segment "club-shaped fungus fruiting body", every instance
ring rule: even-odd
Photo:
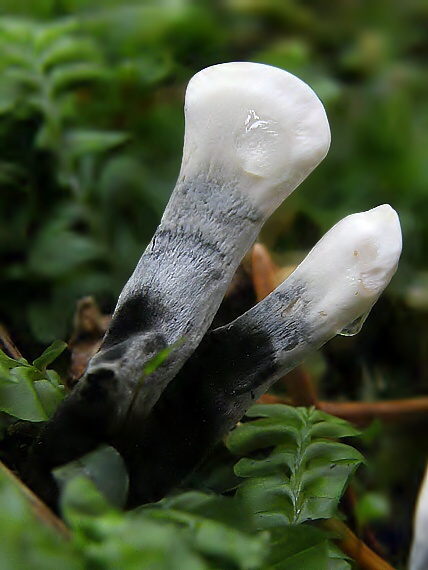
[[[344,332],[351,335],[353,323],[356,332],[387,285],[396,271],[402,247],[401,227],[397,213],[389,205],[385,204],[368,211],[350,215],[338,222],[316,245],[291,278],[304,283],[306,291],[311,291],[312,299],[306,308],[306,313],[319,331],[325,327],[333,334]]]
[[[142,455],[146,459],[135,470],[135,479],[131,481],[130,504],[158,499],[180,481],[201,459],[207,451],[239,421],[250,406],[274,383],[338,333],[365,317],[394,274],[401,251],[401,234],[398,216],[390,206],[384,205],[369,211],[349,216],[337,223],[318,243],[292,274],[271,294],[233,322],[207,333],[194,353],[164,392],[148,420],[139,441]],[[160,448],[157,443],[160,439],[163,443]],[[172,410],[181,410],[175,415]]]
[[[238,190],[246,194],[252,202],[266,214],[271,214],[285,198],[299,185],[327,154],[330,143],[330,132],[327,118],[322,104],[309,86],[299,79],[286,71],[267,65],[245,62],[234,62],[212,66],[197,73],[191,80],[187,88],[185,106],[186,128],[180,179],[204,175],[213,178],[234,180]]]
[[[53,484],[42,492],[52,468],[79,457],[102,443],[109,443],[119,451],[125,461],[130,481],[128,505],[136,505],[158,498],[180,481],[275,380],[301,362],[306,356],[368,313],[395,271],[401,249],[401,235],[397,214],[387,205],[343,219],[315,247],[289,278],[260,304],[226,326],[207,332],[240,261],[256,238],[265,220],[326,155],[330,142],[329,126],[322,103],[307,85],[289,73],[267,65],[237,62],[213,66],[197,73],[189,83],[185,103],[185,135],[182,164],[177,183],[154,236],[122,292],[101,348],[91,361],[85,375],[48,422],[32,452],[29,481],[52,505],[56,492]],[[176,347],[158,367],[146,375],[147,364],[166,347]]]
[[[329,126],[322,103],[307,85],[289,73],[274,67],[252,63],[228,63],[207,68],[194,76],[188,86],[185,104],[186,125],[182,165],[177,183],[155,235],[121,294],[109,329],[99,352],[89,365],[88,377],[97,378],[105,371],[113,372],[125,389],[119,399],[123,401],[134,392],[145,363],[152,354],[186,337],[185,345],[170,360],[170,370],[163,369],[161,375],[153,374],[140,389],[138,409],[140,416],[147,414],[164,388],[197,346],[211,323],[229,284],[242,258],[256,238],[263,223],[272,212],[317,165],[327,153],[330,142]]]

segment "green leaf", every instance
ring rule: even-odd
[[[331,542],[331,534],[312,526],[291,526],[274,531],[272,533],[269,570],[350,570],[351,567],[347,560],[346,556]]]
[[[0,21],[0,26],[1,36],[5,43],[13,42],[20,43],[25,43],[29,42],[33,39],[33,35],[38,25],[31,21],[12,17],[2,17]]]
[[[46,373],[46,368],[60,356],[67,347],[67,343],[62,341],[56,340],[43,352],[41,356],[34,360],[33,365],[35,367],[41,371]]]
[[[80,38],[69,35],[58,38],[55,42],[50,43],[40,56],[40,64],[45,73],[52,67],[73,62],[92,60],[96,62],[99,60],[99,53],[94,43],[88,38]]]
[[[101,568],[106,569],[125,568],[129,570],[140,570],[144,568],[159,570],[208,570],[209,566],[203,560],[183,535],[182,529],[177,525],[166,525],[134,513],[124,514],[110,507],[88,478],[78,477],[72,479],[66,486],[61,499],[62,511],[67,522],[74,532],[76,542],[79,547],[81,556],[85,563],[85,568]]]
[[[8,369],[23,365],[28,364],[26,360],[22,359],[16,360],[8,356],[0,349],[0,364]]]
[[[58,375],[53,371],[47,371],[46,366],[52,362],[64,349],[66,344],[60,341],[56,341],[34,362],[38,366],[31,365],[24,359],[14,360],[0,351],[0,410],[20,419],[37,422],[46,420],[55,410],[65,395],[65,392]]]
[[[311,532],[305,522],[337,516],[339,502],[351,476],[364,460],[361,454],[351,446],[329,439],[355,436],[358,432],[349,423],[313,409],[297,408],[282,405],[264,406],[256,405],[246,415],[256,419],[238,426],[228,437],[227,445],[232,452],[239,455],[250,455],[239,460],[235,466],[235,474],[246,479],[238,487],[237,496],[254,514],[258,529],[275,532],[279,527],[286,537],[290,529],[300,528],[294,538],[302,538],[301,545],[297,540],[278,542],[272,551],[274,560],[272,568],[284,569],[311,568],[318,569],[349,568],[349,564],[325,536],[317,535],[315,542],[307,539],[311,538]]]
[[[147,362],[143,370],[143,372],[137,383],[128,408],[127,415],[131,413],[134,407],[142,387],[147,377],[158,369],[166,360],[171,353],[185,342],[185,336],[160,351]]]
[[[83,476],[87,477],[93,482],[97,489],[109,502],[112,505],[119,508],[123,508],[126,503],[129,482],[127,473],[123,459],[115,449],[109,446],[103,446],[87,454],[77,460],[73,461],[54,470],[53,474],[55,478],[62,487],[66,485],[74,478]]]
[[[14,417],[21,419],[35,422],[44,421],[48,419],[45,409],[41,403],[34,385],[32,378],[31,370],[26,367],[14,367],[9,378],[0,377],[0,410],[5,412]]]
[[[290,466],[294,461],[294,454],[291,452],[286,452],[282,453],[272,454],[269,457],[261,459],[242,458],[235,466],[235,474],[240,477],[263,477],[273,475],[277,473],[289,472]]]
[[[55,531],[46,525],[42,524],[16,482],[0,467],[0,569],[7,570],[27,569],[36,570],[80,570],[84,569],[83,561],[72,541],[64,539]]]
[[[304,419],[302,416],[302,409],[281,404],[271,404],[267,405],[257,404],[248,409],[245,416],[253,418],[262,417],[280,420],[282,422],[297,428],[303,427]]]
[[[2,65],[7,67],[12,65],[25,68],[30,66],[32,64],[29,60],[29,51],[28,46],[24,45],[15,41],[16,42],[5,41],[7,36],[3,36],[0,40],[0,44],[2,51],[2,59],[3,57]]]
[[[72,130],[67,132],[65,136],[65,144],[70,157],[77,159],[85,155],[103,153],[111,150],[123,144],[128,140],[129,136],[125,133],[109,131]]]
[[[30,91],[34,90],[35,91],[39,89],[41,80],[40,76],[34,71],[30,67],[30,69],[12,66],[9,66],[3,73],[3,80],[12,81],[29,90]]]
[[[159,53],[150,52],[150,53],[141,54],[134,58],[130,58],[120,62],[114,71],[119,80],[128,83],[140,85],[144,86],[153,84],[162,80],[170,73],[173,68],[173,63],[170,54],[165,52]]]
[[[53,385],[62,389],[64,388],[64,386],[60,377],[58,373],[54,370],[46,370],[45,373],[46,377],[52,385]]]
[[[338,442],[315,441],[308,444],[308,446],[304,449],[301,461],[306,462],[313,461],[318,459],[324,463],[333,463],[341,460],[348,461],[356,461],[360,463],[364,461],[363,456],[354,448],[346,444]]]
[[[312,435],[316,437],[325,438],[331,438],[333,439],[347,437],[353,437],[357,436],[361,434],[361,432],[353,426],[346,422],[340,423],[335,423],[328,421],[323,421],[314,425],[312,431]]]
[[[4,85],[0,87],[0,116],[8,114],[13,112],[15,105],[16,101],[14,95],[6,90]]]
[[[65,397],[65,393],[64,389],[53,384],[48,380],[37,380],[39,381],[34,382],[34,388],[36,392],[37,396],[45,411],[47,417],[50,417],[54,412],[60,403]]]
[[[227,445],[231,452],[235,454],[244,455],[256,450],[295,441],[297,431],[295,427],[286,424],[282,422],[274,422],[270,420],[259,420],[243,424],[231,432],[227,441]]]
[[[83,527],[83,522],[87,519],[111,514],[116,512],[114,508],[109,505],[105,498],[96,488],[95,484],[87,477],[82,475],[77,477],[73,477],[67,480],[65,487],[61,496],[61,510],[65,520],[72,527]]]
[[[81,235],[52,223],[52,225],[45,225],[40,234],[36,237],[29,255],[29,267],[36,274],[44,277],[53,278],[61,277],[70,272],[75,270],[81,265],[94,260],[103,256],[104,252],[101,246],[90,237]]]
[[[295,492],[292,486],[283,475],[279,474],[275,476],[250,478],[240,485],[237,492],[237,496],[254,514],[258,530],[265,530],[278,527],[287,526],[296,522],[298,515],[295,503]]]
[[[173,521],[185,527],[184,535],[200,554],[216,560],[219,567],[235,567],[245,570],[255,570],[261,568],[267,554],[268,534],[255,534],[255,528],[252,522],[251,513],[242,505],[234,499],[205,494],[198,492],[184,493],[178,497],[164,500],[157,504],[140,509],[138,513],[143,516],[149,516],[166,523]]]
[[[151,374],[157,370],[166,360],[171,353],[182,346],[187,338],[183,337],[160,351],[153,357],[149,360],[145,366],[144,371],[144,375],[147,376]]]
[[[222,524],[209,522],[205,522],[199,525],[194,535],[194,543],[197,550],[208,557],[212,557],[220,562],[223,561],[226,566],[232,565],[243,570],[256,570],[260,568],[265,556],[265,547],[267,543],[267,535],[262,535],[259,537],[250,537],[239,532],[231,529]],[[266,540],[261,540],[263,536]]]
[[[193,515],[193,520],[199,516],[200,520],[207,518],[227,525],[245,532],[255,532],[256,528],[252,517],[252,513],[242,504],[235,500],[217,495],[204,493],[199,491],[190,491],[171,497],[165,498],[156,505],[167,511],[174,511]]]
[[[38,53],[39,54],[44,52],[57,41],[63,37],[76,31],[79,26],[78,22],[72,18],[65,18],[61,20],[57,20],[50,24],[44,25],[38,25],[34,27],[33,40],[34,46]]]
[[[389,497],[385,496],[385,494],[378,492],[369,492],[358,498],[355,509],[355,513],[359,524],[362,527],[375,521],[388,520],[391,516],[391,503]]]
[[[85,84],[95,82],[104,81],[110,77],[110,71],[100,64],[93,63],[79,62],[77,63],[70,63],[53,69],[49,76],[49,80],[53,91],[57,92],[76,87]]]
[[[17,103],[16,98],[17,100],[16,94],[14,90],[11,86],[6,83],[0,85],[0,116],[10,114],[14,112]]]

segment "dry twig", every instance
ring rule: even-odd
[[[420,421],[428,421],[428,397],[421,397],[417,398],[391,401],[367,402],[329,402],[319,401],[317,407],[325,412],[347,420],[359,427],[367,427],[373,420],[378,419],[385,423],[398,423],[402,424]],[[269,394],[265,394],[260,399],[261,403],[278,403],[291,404],[289,399]]]
[[[17,359],[22,358],[22,354],[12,341],[5,327],[0,323],[0,349],[8,356],[12,358]]]
[[[65,525],[27,486],[23,484],[21,480],[16,477],[4,464],[0,462],[0,470],[14,485],[18,487],[24,496],[34,514],[43,524],[52,528],[57,533],[66,539],[71,539],[71,534],[69,530]]]
[[[323,523],[324,527],[333,532],[339,537],[338,544],[343,551],[357,563],[358,567],[362,570],[394,570],[392,566],[372,550],[362,541],[341,521],[337,519],[331,519]]]

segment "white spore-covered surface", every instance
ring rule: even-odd
[[[307,290],[312,292],[313,297],[307,308],[313,313],[313,320],[320,325],[324,323],[330,328],[335,328],[334,333],[340,333],[345,327],[361,317],[365,318],[370,310],[392,278],[396,271],[402,247],[401,227],[397,213],[389,205],[385,204],[368,211],[347,216],[335,225],[320,241],[297,269],[294,277],[305,282]]]
[[[298,78],[287,72],[271,66],[246,62],[234,62],[209,67],[196,74],[189,83],[185,103],[186,128],[181,177],[192,177],[204,172],[219,178],[234,180],[240,190],[248,194],[263,211],[270,214],[321,161],[325,156],[330,146],[330,132],[327,118],[322,104],[311,88]]]

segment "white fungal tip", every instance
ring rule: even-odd
[[[320,325],[325,322],[326,327],[334,329],[333,333],[354,334],[359,331],[368,313],[393,276],[397,268],[402,246],[401,230],[398,215],[389,205],[382,205],[366,212],[351,215],[341,220],[320,240],[295,272],[295,278],[306,282],[308,294],[313,300],[308,309],[314,312],[314,319],[319,316],[318,321]]]
[[[360,294],[367,296],[379,296],[390,281],[396,270],[401,252],[402,244],[401,228],[398,216],[391,206],[385,204],[365,212],[352,215],[343,220],[343,232],[350,234],[348,241],[354,240],[355,246],[353,253],[355,260],[355,267],[359,274],[358,280]]]
[[[330,143],[330,132],[327,118],[322,104],[311,88],[302,81],[286,71],[267,65],[245,62],[234,62],[212,66],[197,73],[190,81],[187,89],[185,106],[186,128],[181,176],[195,176],[210,172],[218,178],[234,181],[242,191],[248,192],[264,212],[271,213],[279,204],[319,163],[326,156]]]
[[[409,570],[426,570],[428,567],[428,547],[427,543],[428,527],[428,468],[427,468],[418,498],[415,515],[414,526],[414,534],[410,557]]]

